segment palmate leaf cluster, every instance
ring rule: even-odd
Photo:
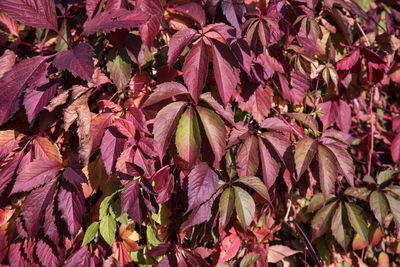
[[[251,1],[227,0],[184,1],[146,0],[0,0],[0,265],[9,266],[264,266],[277,264],[351,266],[396,266],[400,264],[400,186],[399,182],[400,144],[400,4],[396,1],[289,0]]]

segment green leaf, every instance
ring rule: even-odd
[[[99,212],[99,220],[100,220],[105,216],[108,214],[108,210],[110,206],[111,200],[113,196],[114,195],[112,195],[104,198],[100,205]]]
[[[182,115],[179,121],[176,132],[175,141],[178,153],[180,158],[184,160],[186,164],[188,164],[187,168],[190,169],[192,168],[200,152],[201,140],[200,132],[197,115],[195,110],[193,107],[189,106],[185,112]]]
[[[334,215],[333,215],[331,227],[332,234],[345,251],[347,251],[347,248],[351,240],[351,234],[349,230],[349,224],[347,216],[343,207],[342,203],[340,203]]]
[[[100,233],[105,241],[111,246],[115,237],[116,227],[116,222],[114,218],[112,216],[108,215],[108,216],[103,217],[100,222]]]
[[[244,176],[246,177],[242,177],[235,181],[235,182],[239,182],[244,184],[248,186],[254,190],[261,196],[265,199],[270,202],[270,198],[268,192],[268,191],[265,185],[260,179],[260,178],[253,176]]]
[[[388,191],[394,193],[392,194],[398,195],[396,196],[400,198],[400,186],[396,185],[392,185],[387,187],[386,186],[385,191]]]
[[[235,208],[244,231],[246,231],[248,227],[251,223],[253,219],[255,211],[255,204],[253,199],[250,194],[240,187],[234,186],[233,189],[234,189],[235,201]]]
[[[234,191],[233,189],[229,187],[222,193],[219,204],[219,208],[221,221],[223,228],[226,226],[230,219],[231,218],[235,202],[235,196]]]
[[[314,217],[311,222],[311,226],[313,230],[312,240],[313,239],[314,241],[314,239],[319,237],[325,233],[329,228],[331,219],[335,210],[337,206],[337,201],[336,201],[327,205],[318,212]]]
[[[128,216],[127,212],[124,213],[120,215],[120,216],[116,218],[116,221],[120,222],[122,224],[128,225],[129,221],[128,220]]]
[[[158,239],[158,234],[156,229],[150,225],[148,227],[147,225],[146,231],[147,239],[150,241],[151,245],[156,246],[162,242]]]
[[[355,231],[364,239],[364,241],[368,242],[368,228],[366,220],[364,211],[357,205],[353,203],[347,203],[346,201],[345,205],[350,223]]]
[[[85,233],[84,238],[82,244],[82,246],[84,246],[90,242],[94,239],[98,231],[99,227],[99,222],[93,222],[87,229]]]
[[[298,180],[301,176],[309,166],[317,151],[318,143],[313,139],[307,136],[306,136],[298,142],[296,147],[295,150],[295,163],[297,175]]]
[[[259,254],[249,253],[241,260],[240,265],[239,267],[247,267],[254,263],[263,256]]]
[[[318,152],[319,174],[319,178],[322,192],[325,197],[330,193],[334,191],[335,182],[337,177],[337,161],[335,156],[330,149],[324,145],[320,144],[318,146]]]
[[[368,196],[369,196],[371,192],[368,188],[364,187],[357,187],[351,188],[353,187],[349,187],[345,190],[344,194],[349,196],[354,197],[361,200],[368,201]]]
[[[307,208],[307,209],[306,213],[310,213],[320,209],[324,204],[324,197],[322,193],[316,193],[312,198]],[[327,203],[331,200],[335,198],[335,196],[331,194],[329,194],[326,198],[325,202]]]
[[[396,225],[397,231],[400,231],[400,201],[396,199],[390,195],[389,194],[385,194],[388,201],[391,212],[393,215],[393,219]]]
[[[380,185],[394,178],[399,173],[398,171],[390,170],[385,170],[387,171],[380,172],[378,176],[377,177],[377,183]]]
[[[370,195],[369,202],[371,209],[381,226],[383,225],[384,218],[385,218],[388,212],[388,204],[385,196],[382,192],[378,191],[373,191]]]
[[[118,88],[120,88],[128,84],[131,78],[131,64],[128,63],[129,59],[125,51],[121,49],[116,57],[114,56],[115,52],[114,50],[111,50],[109,55],[111,55],[110,59],[107,63],[107,69],[110,74],[110,76],[114,83]]]

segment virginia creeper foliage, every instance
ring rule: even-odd
[[[195,0],[0,0],[0,266],[7,266],[276,266],[400,266],[400,34],[400,1],[374,0]]]

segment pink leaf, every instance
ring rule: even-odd
[[[0,8],[11,17],[19,21],[24,24],[34,27],[39,28],[44,28],[51,29],[57,31],[58,28],[57,23],[57,19],[55,7],[54,0],[2,0],[0,3]]]
[[[57,248],[54,244],[51,244],[51,245],[43,240],[39,240],[37,243],[36,250],[36,254],[39,260],[44,267],[55,267],[60,266],[60,264],[62,260],[64,255],[60,255],[61,248],[59,251]]]
[[[2,55],[0,58],[0,78],[3,77],[4,74],[10,70],[11,70],[14,65],[16,61],[16,54],[11,50],[6,50]],[[0,16],[2,14],[0,10]],[[1,27],[1,23],[0,25]]]
[[[168,57],[168,66],[172,66],[192,39],[196,32],[195,30],[190,28],[186,28],[186,29],[181,30],[174,34],[171,39],[169,44]]]
[[[23,151],[17,152],[13,159],[11,159],[5,166],[4,165],[0,171],[0,195],[2,195],[4,191],[12,180],[16,172],[18,165],[19,165],[24,154]]]
[[[301,251],[292,250],[292,249],[286,246],[280,245],[273,245],[268,248],[268,262],[271,263],[277,263],[287,257],[295,254],[301,252]]]
[[[83,79],[88,81],[92,81],[92,77],[94,72],[94,64],[93,57],[95,56],[93,47],[86,43],[82,43],[70,50],[60,52],[54,59],[53,63],[59,71],[66,70],[70,71],[75,77],[78,76]]]
[[[25,166],[21,173],[19,173],[11,193],[12,194],[20,192],[29,191],[43,184],[47,183],[52,180],[55,180],[56,176],[62,167],[62,165],[60,162],[53,160],[37,158],[32,162]]]
[[[140,35],[144,43],[150,48],[151,48],[153,42],[159,31],[161,24],[163,16],[163,8],[160,0],[138,0],[136,3],[136,8],[149,15],[149,19],[143,24],[139,26]]]
[[[259,150],[257,138],[253,135],[252,135],[245,139],[244,143],[239,146],[236,157],[236,162],[237,170],[239,177],[248,176],[254,176],[258,170],[260,158],[259,160]]]
[[[144,108],[152,105],[164,100],[171,98],[171,97],[189,93],[188,92],[188,90],[182,84],[175,82],[164,82],[166,83],[159,84],[146,101],[142,106],[142,108]]]
[[[198,3],[192,2],[190,3],[189,1],[189,3],[182,5],[176,7],[174,10],[187,15],[195,19],[200,25],[200,26],[204,26],[206,22],[206,18],[205,13],[203,9]]]
[[[82,188],[80,184],[76,185],[68,182],[63,182],[59,191],[58,196],[58,206],[62,213],[62,217],[66,223],[69,231],[72,236],[75,236],[79,230],[81,226],[82,217],[85,212],[85,199],[83,193]]]
[[[400,134],[397,134],[397,135],[393,141],[392,140],[391,149],[391,154],[392,158],[395,163],[399,163],[400,161]]]
[[[87,244],[78,250],[73,253],[68,259],[65,265],[65,267],[86,267],[91,265],[89,263],[90,255]]]
[[[121,134],[120,134],[115,126],[110,126],[106,131],[103,137],[100,149],[105,168],[108,175],[111,176],[111,174],[115,172],[115,165],[116,161],[121,154],[124,149],[127,139]]]

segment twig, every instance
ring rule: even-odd
[[[356,24],[358,26],[358,30],[359,29],[366,40],[367,46],[370,46],[370,43],[365,33],[357,21]]]
[[[369,153],[368,172],[369,177],[371,173],[372,157],[374,146],[374,122],[373,105],[372,107],[373,102],[374,86],[371,90],[370,103],[370,108],[369,106],[370,112],[370,116],[371,138],[370,149]]]

